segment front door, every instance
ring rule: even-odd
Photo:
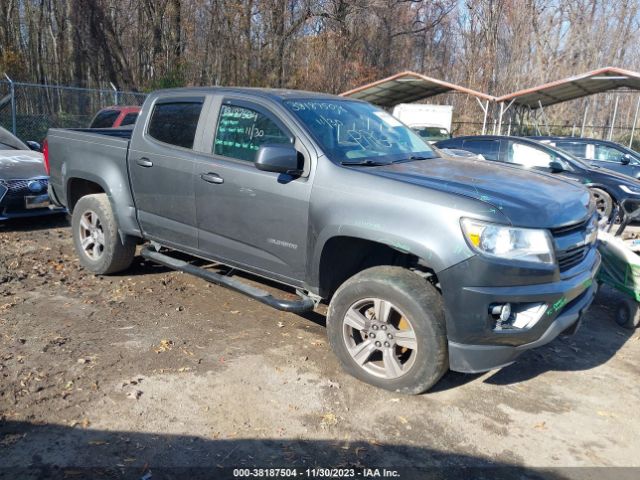
[[[140,225],[146,237],[167,245],[180,248],[193,249],[197,248],[197,233],[195,209],[194,176],[196,162],[193,147],[204,98],[185,97],[163,98],[153,105],[146,129],[137,129],[129,153],[129,166],[131,182]]]
[[[199,232],[198,244],[201,252],[210,252],[213,256],[258,273],[264,272],[286,283],[297,285],[305,278],[307,251],[309,204],[311,185],[309,174],[309,154],[277,115],[262,105],[226,98],[213,108],[209,118],[217,126],[208,146],[203,146],[210,154],[209,159],[199,162],[196,168],[196,213]],[[260,145],[267,144],[294,143],[305,159],[305,174],[297,178],[282,174],[260,171],[253,165]]]

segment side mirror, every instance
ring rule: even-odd
[[[564,167],[563,166],[560,162],[556,160],[552,160],[549,165],[549,168],[552,173],[558,173],[564,171]]]
[[[625,154],[621,159],[621,164],[624,165],[628,165],[631,161],[631,157],[629,154]]]
[[[35,141],[25,141],[26,145],[32,150],[40,152],[42,152],[42,147],[40,143]]]
[[[294,176],[299,175],[303,172],[302,165],[303,162],[294,146],[289,144],[265,144],[260,147],[257,153],[255,164],[256,168],[263,171],[288,174]]]

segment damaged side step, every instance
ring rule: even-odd
[[[301,313],[313,310],[315,306],[314,302],[310,297],[301,295],[299,300],[286,300],[276,298],[266,291],[246,284],[233,278],[216,273],[193,265],[185,261],[177,259],[156,251],[149,247],[144,247],[141,251],[141,255],[147,259],[165,266],[172,269],[181,271],[196,276],[205,280],[244,294],[256,300],[279,310],[296,313]]]

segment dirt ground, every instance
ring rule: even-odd
[[[481,375],[447,374],[430,394],[408,397],[370,387],[344,374],[330,351],[325,337],[323,312],[302,316],[279,312],[243,296],[186,275],[155,266],[138,257],[132,270],[121,276],[95,277],[82,270],[73,251],[66,217],[0,223],[0,478],[35,478],[99,478],[195,478],[223,467],[347,466],[433,468],[439,478],[468,467],[481,467],[474,478],[496,478],[502,466],[518,466],[523,477],[539,474],[542,467],[555,478],[637,478],[639,470],[597,470],[559,467],[640,467],[640,387],[640,333],[621,329],[612,320],[619,294],[603,288],[579,332],[524,355],[515,365]]]

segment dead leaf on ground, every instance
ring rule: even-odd
[[[326,427],[336,425],[338,422],[337,417],[332,413],[330,412],[323,415],[322,414],[322,418],[321,425]]]
[[[159,353],[164,352],[172,349],[172,347],[174,344],[173,340],[162,339],[158,347],[153,350],[157,353]]]

